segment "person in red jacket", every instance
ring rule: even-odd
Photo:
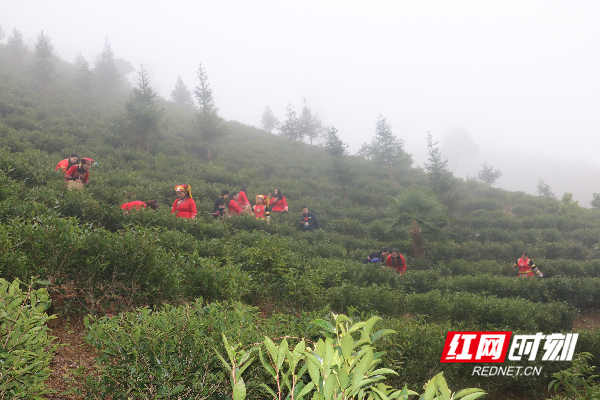
[[[275,196],[271,198],[270,203],[272,213],[273,212],[288,212],[288,204],[287,204],[285,196],[282,195],[281,189],[277,188],[275,190]]]
[[[146,202],[140,201],[133,201],[125,203],[120,206],[121,210],[122,209],[127,211],[123,214],[127,214],[129,210],[136,209],[142,209],[147,207],[147,206],[154,210],[158,209],[160,205],[156,200],[150,200]]]
[[[235,191],[232,194],[232,198],[229,202],[228,206],[231,214],[233,215],[237,215],[239,216],[242,211],[243,211],[238,202],[239,200],[239,192]]]
[[[252,207],[248,199],[247,194],[247,187],[249,186],[245,184],[241,186],[239,193],[239,204],[242,208],[251,207]]]
[[[68,171],[73,165],[77,165],[79,161],[79,158],[77,154],[73,153],[68,157],[69,158],[63,160],[58,163],[55,169],[56,170]]]
[[[197,213],[196,209],[196,205],[192,197],[190,184],[186,185],[177,185],[175,188],[178,198],[174,202],[172,209],[172,214],[175,214],[179,218],[195,219]]]
[[[95,161],[90,158],[81,158],[81,165],[74,165],[68,169],[65,175],[65,181],[74,181],[79,183],[85,185],[89,184],[89,170]]]
[[[518,269],[519,273],[516,277],[523,278],[533,278],[535,271],[539,276],[540,278],[543,277],[543,273],[536,267],[532,260],[528,259],[528,254],[524,252],[522,255],[513,266],[513,269]]]
[[[400,254],[398,249],[394,248],[388,256],[386,260],[386,266],[395,269],[397,274],[401,275],[405,273],[406,269],[406,263],[404,257]]]

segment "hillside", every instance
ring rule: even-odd
[[[441,370],[453,387],[480,387],[500,398],[508,392],[544,398],[552,373],[570,367],[571,362],[531,363],[543,367],[542,376],[527,380],[502,377],[486,380],[471,376],[471,365],[438,363],[448,330],[505,330],[531,334],[571,331],[578,312],[600,309],[600,212],[561,202],[493,188],[477,182],[454,179],[452,198],[443,199],[443,218],[423,222],[423,241],[417,246],[411,226],[397,231],[389,230],[399,211],[391,205],[404,194],[429,191],[430,179],[424,171],[405,162],[394,167],[391,181],[386,165],[358,156],[347,156],[349,181],[345,191],[335,173],[331,157],[322,146],[297,143],[254,127],[227,120],[226,133],[211,144],[211,163],[207,157],[207,145],[195,129],[196,109],[158,98],[163,114],[156,134],[138,151],[124,108],[133,90],[124,83],[109,90],[100,85],[82,89],[78,66],[53,58],[54,73],[49,81],[36,80],[34,54],[27,52],[18,60],[11,56],[8,44],[0,46],[0,278],[29,282],[34,276],[50,283],[47,288],[53,300],[51,312],[62,316],[92,314],[88,340],[102,355],[106,375],[86,383],[88,392],[107,390],[106,381],[125,379],[108,365],[131,365],[131,359],[119,359],[111,349],[123,346],[116,337],[109,338],[101,329],[110,325],[114,331],[136,330],[136,307],[150,306],[167,313],[161,324],[179,321],[179,305],[194,305],[198,318],[210,318],[215,328],[253,344],[265,335],[314,336],[308,322],[329,312],[352,313],[364,320],[372,314],[384,317],[383,326],[399,333],[383,339],[384,363],[399,374],[387,380],[396,387],[419,387]],[[269,224],[250,218],[213,219],[209,214],[221,189],[237,190],[247,183],[249,198],[281,188],[290,206],[290,213],[273,215]],[[90,185],[82,191],[67,191],[62,175],[54,170],[55,164],[73,152],[98,161],[90,173]],[[406,275],[362,263],[367,254],[383,247],[398,248],[408,262]],[[190,184],[199,211],[197,220],[176,219],[171,213],[177,184]],[[526,250],[544,275],[545,279],[513,279],[512,263]],[[600,358],[600,330],[580,330],[577,352],[587,351]],[[306,205],[320,218],[322,229],[312,234],[299,230],[300,207]],[[126,201],[151,199],[161,202],[161,208],[124,214],[119,206]],[[211,394],[224,392],[223,383],[215,380]],[[206,369],[218,371],[214,359]],[[122,313],[119,320],[102,317]],[[255,387],[251,395],[259,398],[260,388]],[[237,321],[229,326],[227,314]],[[220,333],[210,332],[219,341]]]

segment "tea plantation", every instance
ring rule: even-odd
[[[81,68],[56,58],[51,81],[37,80],[33,51],[16,60],[7,44],[0,44],[0,276],[3,280],[1,358],[7,359],[20,345],[32,358],[31,367],[0,365],[0,389],[10,397],[42,395],[51,357],[51,333],[44,325],[48,315],[86,314],[87,341],[97,349],[99,373],[83,378],[86,398],[223,398],[232,392],[227,370],[217,355],[229,352],[222,335],[241,348],[285,337],[292,347],[304,339],[316,344],[324,331],[339,326],[330,312],[350,315],[352,324],[382,316],[373,332],[389,328],[397,333],[382,336],[365,334],[382,351],[380,367],[393,370],[384,382],[389,386],[420,391],[424,384],[441,371],[451,388],[482,388],[493,398],[504,398],[511,394],[546,399],[552,374],[571,367],[573,362],[509,362],[504,364],[543,367],[540,377],[472,377],[473,364],[439,363],[448,330],[507,331],[525,334],[571,332],[578,313],[600,308],[600,211],[565,202],[492,188],[482,183],[451,178],[452,192],[436,199],[444,208],[443,218],[422,223],[422,241],[417,243],[410,224],[404,229],[389,229],[399,216],[391,200],[419,190],[431,196],[429,175],[406,159],[389,170],[386,165],[358,156],[345,156],[347,175],[341,180],[333,158],[322,146],[300,143],[230,120],[223,134],[208,145],[197,132],[195,108],[156,98],[162,112],[159,127],[139,151],[125,107],[133,89],[123,83],[109,91],[100,86],[81,86]],[[250,199],[280,187],[290,206],[288,214],[274,214],[269,222],[241,217],[214,219],[209,214],[221,189],[237,190],[246,183]],[[69,191],[55,164],[72,153],[98,161],[90,173],[90,184],[82,191]],[[272,397],[261,383],[273,390],[277,386],[257,358],[244,373],[245,395],[250,398]],[[368,254],[383,247],[398,248],[407,260],[407,274],[397,276],[391,269],[362,264]],[[190,184],[199,215],[195,220],[175,218],[171,213],[176,184]],[[544,274],[544,279],[516,279],[511,266],[525,250]],[[580,330],[576,353],[591,352],[593,366],[600,361],[600,330]],[[301,205],[307,205],[319,218],[322,229],[313,233],[303,232],[299,225]],[[126,201],[154,199],[161,203],[159,210],[137,210],[125,215],[119,206]],[[28,323],[10,325],[5,319],[13,312]],[[5,344],[11,334],[21,337],[10,348]],[[309,372],[298,378],[309,388]]]

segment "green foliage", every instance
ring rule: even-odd
[[[225,376],[221,371],[221,360],[214,353],[232,352],[231,346],[222,342],[223,334],[234,343],[254,343],[266,336],[289,335],[300,336],[308,334],[306,318],[311,319],[310,315],[303,315],[298,319],[277,314],[265,320],[259,318],[257,310],[240,304],[212,303],[204,306],[200,298],[195,302],[177,307],[169,306],[153,311],[145,308],[111,317],[86,317],[85,322],[89,332],[85,339],[101,353],[98,361],[100,368],[98,375],[86,377],[86,390],[89,398],[119,398],[123,396],[130,398],[161,398],[168,399],[191,398],[207,398],[228,392]],[[253,382],[259,380],[259,373],[254,367],[246,372]],[[256,395],[259,385],[251,385],[248,389],[249,395]],[[248,358],[240,363],[246,365]],[[234,371],[240,375],[243,371]]]
[[[0,277],[0,361],[0,398],[12,398],[42,399],[42,395],[52,393],[45,385],[45,380],[52,374],[49,367],[56,345],[52,343],[54,338],[48,335],[47,321],[52,320],[54,316],[49,317],[45,312],[50,307],[50,298],[45,288],[34,289],[33,281],[23,290],[21,281],[16,279],[11,283]]]
[[[573,361],[573,365],[568,369],[552,374],[553,379],[548,386],[548,391],[554,390],[556,393],[561,388],[561,394],[557,399],[573,399],[590,400],[600,398],[600,385],[593,381],[599,377],[599,375],[594,375],[595,366],[590,366],[589,363],[593,356],[589,352],[578,353]]]

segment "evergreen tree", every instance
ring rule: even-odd
[[[34,59],[32,69],[33,77],[44,87],[53,80],[55,76],[54,61],[55,56],[54,51],[54,47],[49,37],[42,31],[39,35],[35,46]]]
[[[261,125],[262,129],[263,129],[271,133],[272,133],[273,129],[274,129],[278,126],[279,122],[270,108],[270,107],[267,106],[263,112],[262,116],[261,117]]]
[[[77,68],[77,75],[75,79],[77,85],[80,90],[87,93],[93,88],[94,84],[94,74],[91,68],[90,64],[81,53],[77,53],[74,63]]]
[[[147,151],[150,153],[149,140],[158,133],[163,113],[163,109],[159,107],[158,101],[156,99],[157,95],[149,85],[150,82],[148,78],[147,73],[142,67],[139,75],[138,86],[134,88],[125,106],[127,124],[130,132],[134,139],[137,149],[140,150],[141,146],[145,146]]]
[[[307,102],[306,98],[303,98],[303,107],[302,112],[299,119],[299,127],[302,137],[308,138],[311,145],[322,133],[322,122],[316,113],[313,116],[311,109],[307,106]]]
[[[218,114],[218,108],[216,108],[208,80],[208,76],[200,64],[197,72],[199,80],[199,85],[195,88],[194,92],[198,105],[198,112],[196,122],[196,127],[202,140],[206,144],[208,162],[212,162],[212,157],[210,149],[218,138],[226,134],[226,127],[224,121]]]
[[[393,180],[392,169],[396,166],[403,163],[410,165],[413,162],[411,156],[404,151],[404,141],[393,135],[391,126],[384,117],[380,115],[376,124],[376,128],[375,135],[372,140],[371,144],[364,143],[358,153],[368,159],[385,164],[388,167],[390,180]]]
[[[477,174],[478,179],[489,186],[493,186],[495,182],[498,178],[502,176],[502,172],[499,170],[494,170],[492,166],[488,166],[487,163],[483,163],[481,171],[478,171],[478,176]]]
[[[348,155],[348,145],[341,140],[335,127],[331,126],[326,128],[323,137],[324,141],[322,146],[326,151],[330,158],[332,172],[335,178],[340,184],[342,191],[342,196],[346,201],[348,198],[347,189],[352,176],[351,165]]]
[[[428,157],[429,163],[425,164],[425,168],[429,178],[431,188],[436,195],[442,197],[448,194],[452,190],[454,185],[452,172],[448,168],[448,159],[442,159],[441,153],[439,148],[435,146],[439,143],[437,142],[433,143],[432,135],[428,132],[427,146],[428,148]]]
[[[179,75],[176,84],[171,94],[171,100],[175,103],[184,106],[188,106],[193,104],[191,95],[191,91],[187,87]]]
[[[556,199],[556,195],[555,194],[551,189],[551,187],[540,178],[538,182],[537,189],[538,196],[545,198],[552,199]]]
[[[301,130],[300,129],[300,121],[296,113],[293,108],[290,102],[286,109],[286,120],[278,125],[279,135],[286,138],[290,140],[295,144],[299,142],[303,139]],[[297,155],[297,148],[295,145],[295,151]]]
[[[3,41],[5,36],[5,32],[0,24],[0,42],[2,42]]]
[[[28,50],[27,46],[25,44],[23,36],[21,32],[15,27],[12,32],[12,36],[8,40],[7,44],[8,50],[12,60],[18,63],[22,61]]]
[[[111,90],[119,86],[121,79],[119,72],[116,66],[114,54],[109,43],[108,38],[105,38],[104,48],[96,60],[94,71],[99,87],[107,91],[107,92],[110,97]]]
[[[593,198],[590,204],[594,209],[600,209],[600,193],[593,193]]]

